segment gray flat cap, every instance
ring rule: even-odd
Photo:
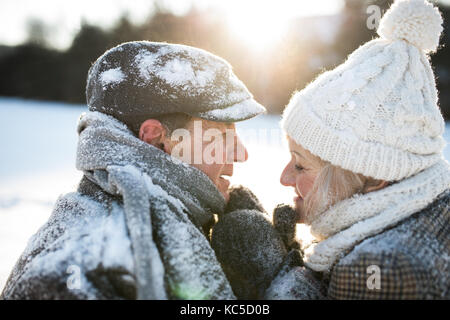
[[[86,94],[89,110],[102,112],[113,116],[126,123],[128,119],[140,117],[150,118],[160,115],[174,113],[182,113],[209,120],[223,122],[235,122],[251,118],[266,111],[264,107],[255,101],[246,87],[234,74],[230,65],[224,60],[204,50],[183,45],[143,41],[124,43],[105,52],[90,68],[87,81]]]

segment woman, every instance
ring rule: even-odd
[[[344,299],[450,299],[450,239],[449,235],[450,169],[442,154],[444,122],[437,104],[437,93],[434,77],[427,54],[436,50],[442,28],[442,19],[438,10],[425,0],[402,0],[396,2],[381,20],[378,32],[381,38],[370,41],[351,54],[346,62],[332,71],[326,72],[292,98],[283,115],[282,126],[286,133],[292,158],[281,175],[281,184],[294,188],[297,195],[295,202],[298,221],[308,224],[316,241],[304,250],[303,262],[296,266],[286,263],[273,273],[274,279],[263,287],[264,294],[259,296],[270,299],[315,298]],[[284,256],[284,250],[271,250],[271,256]],[[259,241],[260,250],[266,251],[264,241]]]

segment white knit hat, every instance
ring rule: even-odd
[[[284,112],[282,123],[283,128],[292,139],[313,154],[342,168],[371,177],[388,181],[397,181],[413,175],[431,166],[443,157],[441,152],[446,143],[442,136],[445,124],[437,104],[438,100],[434,76],[427,54],[436,50],[442,30],[442,18],[437,8],[424,0],[401,0],[395,2],[387,12],[380,22],[378,33],[381,37],[365,44],[350,55],[345,63],[333,70],[324,73],[304,89],[294,95]]]

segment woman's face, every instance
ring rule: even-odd
[[[289,137],[287,137],[289,145],[289,149],[291,154],[291,159],[281,174],[280,181],[282,185],[293,187],[295,190],[296,196],[294,199],[296,210],[300,217],[300,223],[305,222],[304,204],[304,200],[311,190],[315,180],[320,170],[319,164],[311,162],[311,157],[309,152],[296,143]]]

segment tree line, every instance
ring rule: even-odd
[[[202,48],[220,56],[229,61],[238,77],[242,79],[258,101],[266,106],[274,114],[282,111],[294,91],[302,88],[324,70],[331,68],[343,62],[348,54],[365,42],[376,36],[375,30],[367,27],[367,7],[369,3],[376,3],[383,10],[389,7],[391,0],[346,0],[344,9],[338,17],[312,17],[299,19],[296,23],[291,23],[289,28],[274,45],[257,54],[249,49],[248,44],[241,40],[227,28],[225,20],[213,12],[200,11],[195,8],[181,16],[156,8],[146,21],[139,25],[132,23],[128,17],[124,16],[109,30],[84,22],[67,50],[61,51],[50,47],[47,43],[44,32],[40,32],[39,23],[35,21],[28,41],[21,45],[13,47],[0,46],[0,95],[77,103],[85,103],[85,89],[87,72],[92,63],[106,50],[123,42],[137,40],[159,41],[184,44]],[[449,23],[445,23],[441,49],[431,57],[437,78],[437,85],[440,92],[440,107],[445,118],[450,121],[450,74]],[[321,40],[314,32],[314,27],[319,23],[327,23],[327,19],[337,19],[339,30],[329,30],[336,33],[332,41]],[[440,6],[445,21],[450,21],[450,7]]]

